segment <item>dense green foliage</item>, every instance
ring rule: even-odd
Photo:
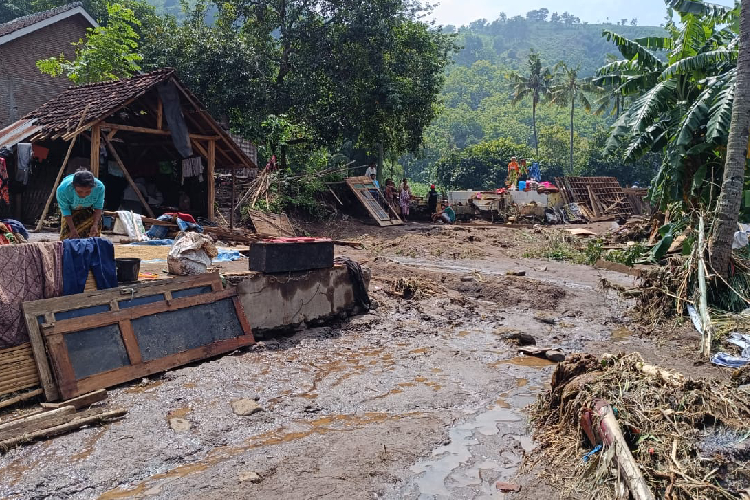
[[[36,66],[44,73],[54,76],[66,75],[74,84],[86,84],[129,77],[141,70],[139,63],[143,57],[137,52],[139,36],[134,28],[140,26],[140,22],[134,15],[132,10],[120,4],[107,5],[108,21],[106,25],[88,29],[86,39],[74,43],[76,50],[76,58],[70,62],[63,54],[38,61]]]
[[[457,31],[459,44],[464,47],[454,58],[455,64],[449,68],[441,95],[443,107],[439,115],[426,130],[424,146],[418,155],[402,157],[401,162],[409,176],[422,180],[444,182],[444,177],[436,172],[456,157],[456,150],[504,139],[522,146],[539,146],[532,156],[541,163],[543,179],[548,180],[557,175],[614,175],[623,183],[647,185],[655,174],[654,156],[641,158],[634,162],[626,162],[616,154],[604,155],[602,137],[616,117],[609,113],[615,106],[604,87],[596,88],[586,82],[617,50],[602,37],[602,28],[614,28],[615,25],[586,25],[567,13],[555,17],[541,10],[529,12],[528,18],[500,16],[491,23],[481,20],[461,28],[445,27],[445,31]],[[546,70],[562,61],[569,68],[577,68],[574,103],[560,78],[553,78],[554,71]],[[617,28],[636,36],[665,36],[664,28],[633,26],[628,22]],[[454,179],[463,179],[463,184],[449,184],[455,187],[476,188],[485,180],[458,175]],[[551,106],[549,89],[557,89],[553,100],[565,106]],[[588,112],[582,97],[596,108],[600,113]],[[534,141],[534,124],[537,129],[538,141]],[[571,136],[573,145],[572,163],[570,156]],[[619,106],[623,107],[622,98],[617,95]]]
[[[443,84],[444,70],[454,46],[451,37],[417,20],[420,10],[404,0],[381,0],[364,3],[354,0],[332,3],[326,1],[272,0],[261,3],[239,0],[199,3],[183,23],[166,16],[143,36],[143,54],[148,67],[173,66],[215,114],[227,116],[233,127],[250,138],[263,140],[260,124],[270,115],[285,115],[308,131],[307,143],[336,148],[347,141],[368,149],[382,143],[387,150],[395,152],[415,151],[421,142],[423,131],[436,115],[435,100]],[[218,9],[214,23],[206,22],[206,10],[211,6]]]
[[[631,40],[611,32],[606,33],[623,57],[600,68],[598,81],[611,86],[615,91],[633,102],[618,119],[608,143],[608,151],[623,150],[626,158],[638,158],[648,152],[664,152],[664,160],[652,188],[652,196],[663,205],[678,201],[694,207],[700,204],[710,207],[719,192],[714,188],[721,179],[733,100],[739,37],[736,22],[738,9],[696,10],[700,2],[691,2],[688,11],[679,11],[681,24],[669,24],[667,36]]]

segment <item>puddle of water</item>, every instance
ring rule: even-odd
[[[187,383],[183,384],[183,387],[188,389],[192,389],[197,387],[197,384],[193,383]]]
[[[426,353],[430,351],[430,348],[428,347],[423,347],[425,348],[420,348],[409,351],[409,354],[417,354]]]
[[[470,333],[469,331],[461,331],[458,333],[458,337],[464,338],[462,337],[467,337]]]
[[[431,371],[433,373],[441,373],[442,371],[442,369],[438,368],[432,368]]]
[[[611,336],[612,341],[625,341],[631,338],[634,333],[627,328],[621,327],[612,331]]]
[[[516,385],[518,388],[525,387],[527,384],[528,386],[528,379],[522,378],[516,378]]]
[[[140,383],[132,386],[125,389],[125,392],[129,394],[140,394],[151,390],[163,384],[165,380],[157,380],[151,381],[145,384]]]
[[[497,362],[496,366],[502,364],[510,364],[520,366],[537,368],[541,368],[557,364],[549,360],[543,358],[539,358],[532,356],[519,356],[509,360],[505,360]]]
[[[496,401],[496,405],[497,405],[501,408],[507,409],[511,408],[511,405],[504,400],[506,399],[500,398],[497,400]]]
[[[491,409],[476,415],[472,420],[454,427],[449,430],[450,443],[437,448],[432,453],[433,460],[423,461],[414,465],[410,470],[419,476],[415,480],[421,498],[447,497],[454,498],[445,481],[450,481],[450,487],[459,487],[474,486],[482,484],[480,469],[491,470],[501,470],[497,463],[491,462],[483,462],[459,474],[453,472],[463,465],[468,465],[473,457],[469,447],[478,444],[477,433],[487,436],[499,434],[498,423],[514,423],[522,420],[523,416],[517,412],[500,406],[496,406]]]

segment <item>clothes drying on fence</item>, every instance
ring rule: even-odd
[[[113,244],[108,240],[101,238],[86,238],[84,239],[71,239],[63,241],[63,287],[64,295],[70,295],[84,292],[89,270],[93,273],[98,289],[114,288],[118,285]]]
[[[0,247],[0,283],[0,348],[12,347],[29,341],[22,306],[23,302],[61,296],[63,291],[63,242],[52,242],[50,243],[31,243],[20,245],[4,245]]]
[[[185,179],[191,177],[199,177],[199,181],[202,182],[203,180],[203,167],[200,155],[195,157],[186,158],[182,160],[182,183],[184,184]]]

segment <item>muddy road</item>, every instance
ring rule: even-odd
[[[345,319],[327,326],[267,338],[249,349],[113,389],[105,405],[129,409],[122,421],[12,450],[0,458],[0,497],[7,498],[89,499],[150,498],[409,499],[556,498],[532,477],[516,478],[522,459],[534,449],[524,410],[548,384],[552,362],[518,355],[516,346],[502,337],[517,331],[533,335],[539,345],[558,348],[567,353],[589,350],[596,352],[642,351],[648,359],[676,359],[693,345],[661,347],[633,334],[627,312],[629,304],[601,280],[631,287],[634,278],[589,267],[521,258],[524,246],[537,237],[517,230],[499,228],[470,230],[411,224],[403,228],[354,227],[344,236],[361,239],[366,249],[337,248],[337,253],[351,256],[372,268],[371,296],[378,304],[369,314]],[[246,416],[237,415],[231,405],[238,400],[255,401],[261,410]],[[521,494],[501,494],[494,486],[497,481],[522,481]],[[341,229],[319,228],[318,233],[341,237]]]

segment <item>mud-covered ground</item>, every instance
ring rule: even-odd
[[[530,229],[447,227],[417,224],[387,229],[341,222],[308,228],[308,232],[362,241],[364,250],[338,246],[336,250],[372,268],[371,295],[378,307],[369,313],[326,326],[268,338],[252,348],[112,389],[105,406],[128,408],[128,414],[120,421],[12,450],[0,458],[0,498],[116,498],[285,499],[341,498],[436,499],[559,498],[555,491],[532,473],[518,477],[521,460],[534,449],[524,410],[547,385],[553,366],[549,361],[519,356],[517,347],[502,337],[517,331],[534,336],[538,345],[558,348],[566,352],[641,352],[647,360],[692,374],[715,370],[707,366],[694,366],[697,336],[654,331],[642,339],[627,312],[630,304],[609,287],[609,283],[632,287],[633,277],[588,267],[521,257],[548,236]],[[245,417],[234,414],[231,403],[241,399],[256,400],[263,410]],[[500,493],[496,481],[519,482],[521,493]],[[179,430],[172,429],[169,419],[182,419]],[[401,295],[404,282],[409,286],[409,300]]]

